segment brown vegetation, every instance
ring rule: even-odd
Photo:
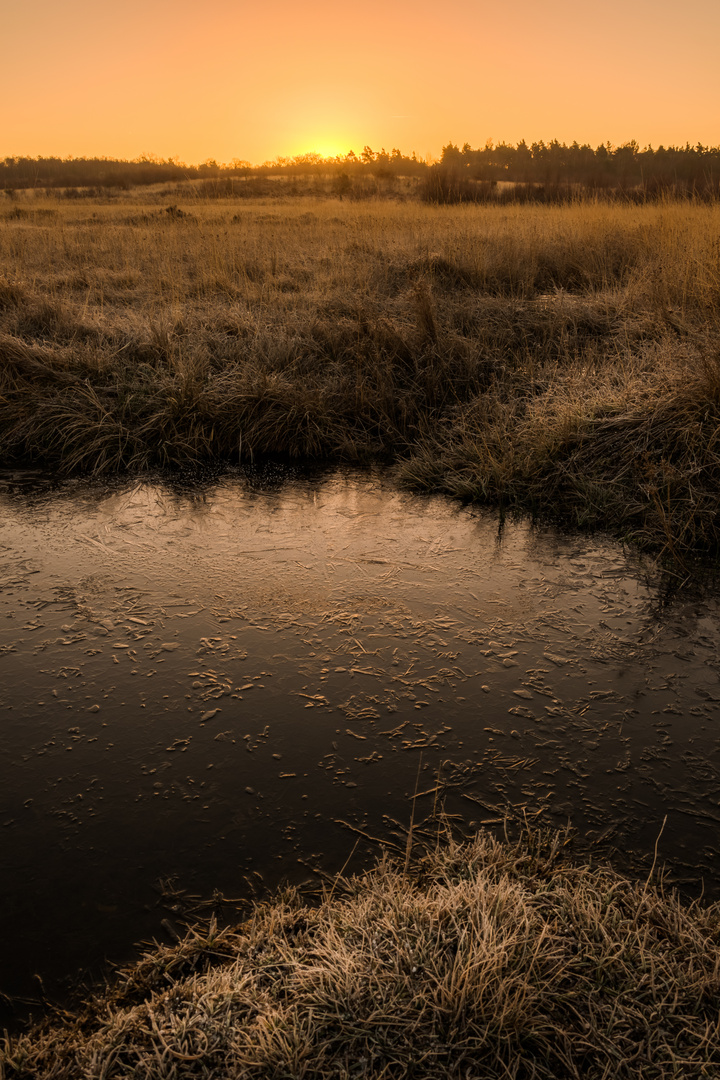
[[[257,909],[241,929],[193,931],[177,947],[155,947],[75,1016],[63,1014],[0,1047],[0,1074],[6,1080],[77,1080],[229,1078],[467,1078],[487,1080],[578,1080],[701,1078],[720,1072],[720,908],[684,904],[651,882],[634,884],[605,868],[572,865],[563,854],[561,837],[535,836],[515,844],[498,842],[482,833],[470,844],[441,843],[409,875],[386,861],[362,878],[338,883],[319,905],[309,907],[291,893]]]
[[[207,198],[195,185],[67,203],[32,195],[0,203],[0,455],[4,463],[39,463],[68,472],[148,469],[277,454],[348,461],[391,460],[404,484],[559,517],[574,524],[607,527],[685,566],[694,556],[720,552],[720,354],[718,347],[720,288],[720,205],[689,202],[621,206],[586,200],[563,206],[427,206],[417,202]]]

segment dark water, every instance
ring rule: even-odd
[[[571,537],[516,522],[498,532],[497,518],[438,499],[404,496],[373,474],[344,474],[286,481],[229,476],[195,487],[136,481],[110,488],[69,483],[58,487],[7,474],[0,484],[0,921],[0,991],[12,996],[37,994],[37,974],[52,993],[62,975],[131,955],[133,941],[163,937],[181,892],[241,900],[283,881],[302,882],[366,863],[376,838],[404,848],[416,786],[418,822],[442,805],[469,829],[520,811],[549,824],[571,822],[585,840],[622,861],[648,866],[664,817],[668,817],[658,850],[677,881],[720,894],[719,602],[712,596],[663,605],[616,545],[599,538]]]

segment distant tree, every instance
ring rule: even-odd
[[[440,161],[441,165],[448,167],[453,166],[460,167],[463,163],[463,156],[457,145],[450,142],[442,148]]]

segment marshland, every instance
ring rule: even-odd
[[[717,519],[719,379],[720,210],[716,202],[658,201],[641,206],[586,198],[567,205],[426,205],[410,198],[354,201],[336,198],[203,199],[189,183],[184,192],[149,189],[118,198],[51,199],[35,192],[5,199],[0,216],[0,348],[3,360],[0,390],[0,452],[4,461],[92,474],[196,466],[210,461],[251,462],[266,455],[350,463],[384,461],[403,485],[610,531],[651,551],[684,575],[696,556],[715,558],[720,536]]]
[[[43,1021],[0,1049],[0,1076],[253,1076],[704,1077],[718,1069],[718,656],[720,609],[713,573],[718,559],[720,208],[714,200],[573,198],[561,203],[423,203],[412,183],[359,199],[332,187],[291,198],[280,181],[270,195],[210,197],[202,183],[166,184],[116,193],[17,192],[0,196],[0,474],[5,793],[0,799],[6,865],[22,868],[5,908],[4,993]],[[61,973],[98,978],[97,958],[128,962],[108,986],[65,1015]],[[132,942],[164,938],[132,963]]]

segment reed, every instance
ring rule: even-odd
[[[398,479],[409,486],[512,507],[586,526],[602,526],[663,556],[684,572],[696,557],[720,554],[718,421],[719,415],[720,205],[682,201],[629,206],[587,199],[562,206],[500,205],[427,206],[418,201],[326,198],[208,199],[192,184],[155,189],[75,202],[28,194],[0,201],[0,457],[5,464],[42,464],[68,472],[139,470],[280,455],[357,462],[381,459],[394,464]]]

